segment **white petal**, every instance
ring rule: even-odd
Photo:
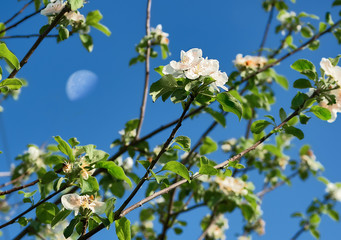
[[[77,194],[66,194],[61,197],[62,206],[63,205],[65,209],[75,211],[78,213],[78,211],[81,205],[81,197]]]
[[[190,69],[186,71],[185,70],[185,75],[188,79],[192,79],[193,80],[198,78],[199,77],[201,76],[197,73],[193,71],[193,68],[192,68]]]
[[[106,204],[103,202],[96,201],[94,202],[95,204],[93,212],[99,214],[99,215],[104,213],[106,208]]]
[[[321,62],[320,63],[321,68],[324,70],[325,74],[329,76],[333,76],[334,74],[333,75],[334,70],[333,72],[334,67],[333,66],[329,60],[330,59],[322,58]]]

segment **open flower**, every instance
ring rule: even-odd
[[[301,155],[301,158],[302,162],[306,164],[311,170],[316,171],[323,170],[323,167],[321,163],[317,161],[316,162],[316,157],[313,152],[312,150],[308,150],[307,154]]]
[[[340,185],[339,185],[332,183],[328,183],[327,185],[326,192],[330,194],[331,198],[337,201],[340,201],[341,203],[341,189]]]
[[[202,57],[202,50],[197,48],[193,48],[186,52],[181,51],[181,58],[180,62],[172,61],[168,65],[164,66],[162,73],[166,75],[169,74],[176,78],[180,78],[185,77],[188,79],[195,80],[202,76],[206,77],[207,76],[211,77],[216,81],[210,84],[215,90],[219,91],[218,87],[219,87],[227,91],[228,89],[224,86],[228,80],[227,73],[219,71],[219,63],[217,60],[205,58]]]
[[[155,38],[160,41],[161,44],[165,44],[167,45],[169,44],[169,40],[168,38],[169,34],[165,32],[162,31],[162,26],[163,25],[159,24],[155,27],[157,28],[151,28],[151,34],[155,34]]]
[[[65,12],[65,17],[69,20],[77,23],[80,22],[85,22],[85,19],[84,15],[81,14],[77,11],[71,11],[66,13]]]
[[[225,235],[224,233],[229,227],[228,223],[228,219],[225,218],[224,215],[219,215],[219,216],[213,225],[211,225],[207,231],[207,235],[215,239],[219,239],[223,240],[225,239]]]
[[[80,165],[79,165],[81,169],[81,175],[84,180],[87,180],[89,177],[90,176],[95,172],[95,169],[89,170],[89,165],[86,161],[84,157],[83,156],[80,160]]]
[[[244,58],[242,54],[238,54],[237,53],[236,58],[233,62],[236,67],[240,70],[244,69],[245,68],[258,69],[264,67],[267,62],[267,60],[265,57],[259,56],[252,56],[246,55]]]
[[[50,2],[40,13],[45,16],[50,16],[54,15],[59,14],[66,4],[63,0],[50,0]]]
[[[26,152],[24,152],[29,154],[29,158],[32,160],[37,160],[42,153],[43,155],[43,150],[42,152],[39,148],[32,146],[30,146]]]
[[[102,214],[104,213],[106,207],[104,202],[97,201],[93,196],[86,195],[80,196],[79,195],[74,193],[75,194],[67,194],[62,196],[61,199],[62,204],[64,208],[68,210],[75,211],[75,215],[77,215],[79,211],[80,208],[86,209],[90,209],[93,213]]]
[[[324,70],[325,74],[331,77],[340,85],[341,85],[341,67],[337,66],[333,66],[329,59],[323,58],[322,57],[320,64],[321,68]]]
[[[221,190],[227,194],[233,193],[237,195],[246,195],[248,192],[246,188],[245,190],[246,184],[246,183],[240,179],[232,177],[227,177],[223,179],[224,178],[217,177],[216,180]]]

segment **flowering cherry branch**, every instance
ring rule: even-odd
[[[149,81],[150,71],[150,61],[151,45],[151,41],[149,40],[148,39],[147,44],[145,60],[145,80],[143,94],[142,101],[140,109],[140,114],[138,126],[136,132],[135,140],[136,139],[140,138],[139,137],[142,126],[144,119],[148,94]],[[145,25],[146,29],[146,35],[150,37],[150,25],[151,5],[151,0],[147,0],[146,21]]]

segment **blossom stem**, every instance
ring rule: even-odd
[[[146,107],[148,94],[149,81],[150,71],[150,61],[151,43],[149,39],[147,42],[147,46],[145,60],[145,81],[143,94],[141,107],[140,108],[140,114],[138,127],[137,127],[135,139],[138,139],[139,137],[142,126],[144,120]],[[151,5],[151,0],[147,0],[146,22],[146,35],[150,37],[150,25]]]
[[[6,195],[19,190],[32,186],[39,182],[39,179],[33,181],[32,182],[25,185],[20,186],[18,187],[12,188],[12,189],[0,192],[0,196],[2,195]]]
[[[23,38],[27,38],[38,37],[41,35],[39,34],[29,34],[27,35],[20,35],[4,36],[0,37],[0,39],[10,39]],[[56,34],[52,34],[54,35],[47,35],[46,38],[55,38],[59,36]]]

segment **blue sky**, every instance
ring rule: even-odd
[[[1,116],[6,135],[7,151],[0,158],[5,163],[0,166],[0,172],[9,170],[7,155],[14,162],[14,157],[26,150],[26,145],[32,143],[39,145],[53,142],[52,136],[60,135],[65,139],[76,136],[82,144],[94,144],[111,154],[115,152],[109,148],[111,141],[118,137],[118,131],[122,129],[126,121],[138,117],[144,78],[144,64],[139,64],[129,67],[129,60],[136,55],[134,47],[144,35],[145,13],[146,1],[89,1],[81,11],[83,14],[99,8],[104,17],[102,21],[113,33],[109,38],[94,29],[91,33],[94,41],[94,50],[90,54],[82,47],[78,35],[58,44],[54,39],[45,39],[18,75],[29,81],[29,86],[24,88],[18,101],[8,100],[3,104],[5,111]],[[179,60],[180,50],[187,50],[195,47],[203,49],[204,56],[219,60],[221,70],[229,73],[234,70],[232,61],[238,53],[253,55],[260,44],[268,14],[261,9],[261,1],[248,0],[236,1],[173,0],[152,2],[151,27],[162,23],[164,31],[169,33],[170,42],[169,49],[172,54],[167,60],[151,59],[151,69],[161,65],[166,65],[171,60]],[[324,193],[324,185],[311,178],[304,182],[293,180],[293,187],[286,186],[267,195],[262,206],[266,223],[266,235],[262,237],[253,236],[253,239],[289,239],[298,229],[298,221],[289,217],[292,212],[305,210],[313,197],[321,197]],[[290,153],[292,157],[297,159],[299,147],[307,143],[311,145],[317,158],[326,168],[324,175],[332,181],[341,181],[340,176],[341,165],[339,156],[341,123],[339,118],[332,124],[327,123],[313,117],[307,126],[301,126],[305,133],[304,141],[294,140],[295,147]],[[313,62],[317,67],[322,57],[334,57],[340,53],[340,47],[332,35],[322,36],[320,49],[314,52],[305,50],[289,58],[276,67],[276,71],[288,78],[290,85],[301,76],[289,67],[298,58],[306,58]],[[83,69],[93,71],[98,77],[98,84],[92,93],[79,101],[69,101],[65,91],[66,81],[73,72]],[[142,132],[142,136],[156,127],[175,119],[181,114],[181,107],[168,102],[164,103],[160,101],[154,103],[148,98],[146,117]],[[289,3],[290,9],[297,12],[304,11],[317,15],[323,20],[326,12],[331,10],[332,1],[311,1],[297,0],[296,4]],[[239,123],[235,116],[229,115],[226,129],[218,128],[209,135],[217,140],[222,140],[242,136],[245,131],[246,121]],[[203,208],[198,211],[182,215],[183,219],[194,219],[179,237],[171,234],[169,239],[191,239],[199,237],[201,233],[199,226],[199,218],[210,212]],[[209,116],[203,116],[195,121],[185,121],[178,135],[187,135],[195,142],[212,121]],[[8,31],[7,35],[38,33],[40,27],[46,24],[46,17],[38,15],[13,30]],[[295,90],[291,87],[288,92],[276,86],[276,103],[270,112],[277,117],[279,108],[289,109],[291,99],[295,94]],[[35,38],[6,40],[8,47],[21,59],[34,42]],[[320,227],[322,239],[334,239],[341,225],[324,216]],[[230,229],[226,232],[228,239],[235,239],[235,234],[241,232],[241,213],[237,211],[230,216],[226,215],[229,220]],[[0,9],[1,21],[7,19],[22,6],[23,2],[5,0]],[[277,47],[282,36],[274,34],[274,28],[278,23],[274,17],[266,47]],[[159,144],[170,134],[169,130],[158,135],[151,140],[151,146]],[[94,238],[106,237],[112,239],[114,227],[108,231],[104,230]],[[12,238],[20,228],[16,223],[6,232]],[[133,222],[137,220],[137,212],[132,212],[127,217]],[[338,21],[338,8],[332,8],[333,19]],[[221,163],[226,157],[220,153],[213,156]],[[158,80],[158,73],[151,72],[151,83]],[[312,239],[309,233],[303,235],[300,239]],[[31,5],[22,16],[34,11]],[[1,139],[0,149],[5,150],[4,143]],[[311,20],[311,24],[318,25],[318,20]],[[139,194],[135,200],[142,198],[143,194]]]

